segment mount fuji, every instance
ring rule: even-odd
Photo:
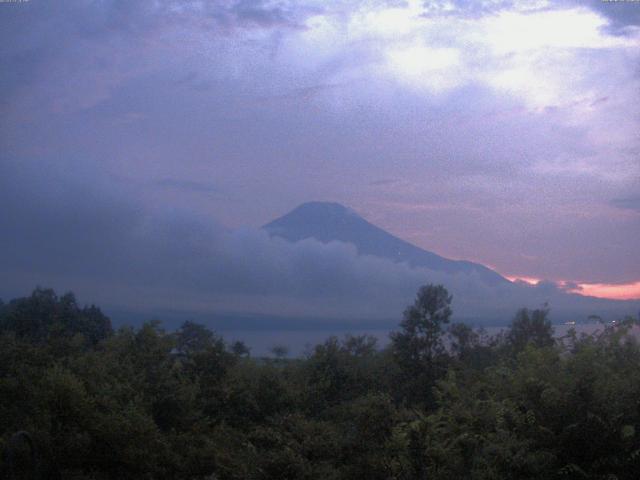
[[[270,235],[280,237],[292,242],[313,238],[324,243],[338,241],[353,244],[360,255],[370,255],[387,259],[400,263],[404,262],[413,267],[420,267],[451,274],[475,274],[485,283],[489,285],[507,284],[512,282],[484,265],[468,261],[449,259],[411,244],[370,223],[352,210],[338,203],[324,202],[309,202],[301,205],[290,212],[263,226]]]

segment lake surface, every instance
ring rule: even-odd
[[[270,331],[260,330],[239,330],[219,331],[228,343],[240,339],[250,348],[252,356],[271,356],[271,349],[275,346],[284,346],[288,348],[290,358],[300,356],[312,350],[313,346],[323,342],[332,335],[341,338],[348,334],[357,335],[370,335],[378,339],[378,347],[385,347],[389,342],[389,333],[395,329],[384,329],[365,329],[361,330],[351,329],[303,330],[274,330]],[[561,324],[553,326],[556,338],[560,338],[566,335],[570,328],[574,328],[578,334],[582,333],[590,334],[603,329],[603,325],[599,323],[584,323],[586,324],[568,325]],[[495,335],[507,327],[484,327],[487,335]],[[639,329],[636,327],[635,332],[637,336]]]

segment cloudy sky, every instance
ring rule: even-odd
[[[292,313],[325,303],[321,292],[350,299],[348,285],[360,285],[382,270],[388,273],[365,293],[420,284],[415,272],[356,258],[348,246],[305,244],[294,248],[269,239],[256,228],[308,200],[327,200],[346,204],[371,222],[419,246],[448,257],[480,262],[509,277],[564,282],[586,293],[619,298],[640,298],[640,3],[588,1],[258,1],[47,1],[0,2],[0,297],[23,294],[38,283],[78,291],[90,299],[115,304],[178,302],[181,308],[227,308],[280,313],[284,303]],[[299,278],[312,276],[304,293]]]

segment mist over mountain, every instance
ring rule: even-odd
[[[612,319],[636,313],[640,305],[638,301],[624,301],[590,297],[568,292],[554,282],[542,281],[535,285],[519,282],[512,282],[484,265],[468,261],[451,260],[413,245],[370,223],[348,207],[332,202],[307,202],[263,226],[272,239],[284,239],[291,242],[292,247],[318,241],[327,248],[348,244],[354,247],[357,256],[354,264],[370,259],[382,262],[370,270],[371,278],[362,282],[388,286],[386,291],[382,289],[378,292],[388,304],[399,305],[402,297],[411,293],[402,290],[417,282],[444,284],[454,295],[454,312],[458,319],[477,324],[492,325],[506,324],[516,309],[524,306],[533,308],[548,304],[552,309],[554,321],[585,320],[591,315]],[[330,282],[339,282],[339,278],[325,279]]]
[[[354,211],[338,203],[328,202],[308,202],[299,206],[287,214],[274,220],[263,227],[271,234],[295,242],[309,238],[313,238],[322,242],[338,241],[353,244],[360,255],[371,255],[391,260],[398,263],[405,262],[412,267],[418,267],[451,274],[477,274],[481,280],[491,285],[509,283],[507,279],[483,265],[463,260],[452,260],[415,246],[395,236],[368,222]]]
[[[639,301],[616,301],[569,294],[550,281],[533,286],[508,281],[480,264],[450,260],[414,246],[374,226],[350,210],[337,204],[308,203],[260,228],[246,227],[229,230],[210,215],[197,215],[190,209],[145,210],[133,196],[113,194],[98,180],[90,189],[82,182],[74,182],[52,169],[30,169],[15,164],[10,176],[0,176],[0,200],[17,214],[0,213],[0,261],[7,274],[0,276],[0,297],[4,299],[28,294],[36,285],[51,287],[60,292],[73,291],[88,302],[100,304],[117,324],[136,323],[155,317],[176,326],[187,317],[220,329],[299,329],[392,327],[396,323],[420,286],[429,283],[444,285],[452,294],[455,320],[487,325],[505,325],[520,307],[536,308],[548,301],[552,320],[585,319],[593,313],[611,319],[639,312]]]

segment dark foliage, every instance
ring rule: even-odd
[[[629,318],[585,336],[573,331],[559,341],[553,338],[548,309],[519,311],[507,333],[493,338],[462,324],[447,325],[451,316],[451,297],[442,286],[425,286],[407,311],[388,348],[380,350],[371,336],[330,337],[303,358],[288,358],[286,350],[278,350],[272,358],[252,358],[244,343],[229,344],[203,326],[187,321],[176,333],[165,332],[157,321],[112,332],[107,318],[96,307],[80,308],[71,293],[58,298],[53,291],[37,289],[31,296],[0,305],[0,422],[1,478],[130,479],[437,479],[603,479],[636,480],[640,474],[640,348],[633,333],[636,321]]]
[[[112,333],[110,320],[96,306],[92,306],[80,308],[77,304],[75,297],[71,292],[58,297],[53,290],[37,288],[33,292],[30,297],[15,299],[4,305],[0,303],[0,332],[12,332],[19,338],[35,343],[53,342],[61,338],[68,338],[81,334],[84,342],[93,345],[106,338]]]

